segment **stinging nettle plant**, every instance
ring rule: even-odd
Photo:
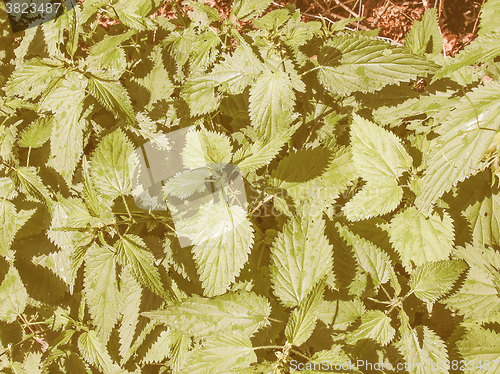
[[[346,27],[353,19],[332,23],[325,19],[306,23],[292,4],[270,11],[271,0],[235,0],[228,16],[198,1],[172,2],[172,17],[157,16],[161,0],[86,0],[54,20],[12,35],[4,8],[0,8],[0,250],[0,367],[3,373],[255,373],[323,372],[496,373],[500,367],[500,150],[500,41],[499,0],[487,0],[482,7],[479,36],[454,58],[442,56],[443,44],[434,8],[413,25],[402,47],[377,37],[377,31],[352,31]],[[178,227],[169,211],[140,209],[133,198],[134,151],[149,142],[168,149],[168,133],[193,126],[199,136],[188,139],[181,154],[184,166],[193,168],[205,164],[236,165],[245,182],[247,212],[222,200],[202,207],[190,226],[192,245],[184,247],[179,244]],[[179,193],[196,190],[202,181],[186,180],[186,185],[164,182]]]

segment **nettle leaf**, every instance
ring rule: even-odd
[[[48,189],[44,184],[38,173],[37,169],[34,167],[17,167],[11,175],[11,177],[19,191],[29,196],[42,200],[48,207],[52,207],[52,201],[50,193]]]
[[[335,343],[332,348],[319,351],[314,354],[311,360],[310,360],[304,364],[304,370],[298,365],[297,360],[292,360],[289,366],[293,369],[300,369],[299,371],[305,374],[318,374],[328,370],[338,373],[346,372],[346,370],[341,369],[342,367],[347,368],[349,373],[358,374],[363,373],[359,370],[357,370],[357,366],[350,358],[347,353],[343,350],[341,345]]]
[[[182,152],[182,158],[184,166],[189,169],[195,169],[205,167],[215,163],[215,164],[222,163],[226,164],[230,162],[232,157],[232,148],[230,140],[227,135],[211,131],[204,130],[200,131],[189,131],[186,135],[186,143]]]
[[[367,310],[361,317],[361,325],[347,335],[346,343],[353,344],[362,339],[372,339],[384,346],[390,343],[394,337],[396,330],[391,325],[391,318],[379,310]]]
[[[246,21],[259,15],[271,5],[272,0],[236,0],[233,5],[232,11],[232,15],[241,21]]]
[[[314,200],[317,209],[325,210],[329,210],[331,206],[340,193],[353,181],[356,176],[355,170],[352,163],[351,154],[348,148],[344,147],[340,147],[330,150],[318,147],[318,148],[302,150],[289,154],[280,161],[276,169],[271,172],[271,177],[270,184],[280,189],[285,189],[288,195],[292,197],[297,206],[303,205],[303,201],[307,201]],[[275,196],[274,203],[279,196]]]
[[[499,11],[500,1],[498,0],[489,0],[482,4],[481,10],[481,14],[480,18],[481,20],[479,24],[480,28],[478,32],[479,35],[483,35],[494,31],[499,32],[500,28],[497,23],[497,21],[500,16],[500,9]]]
[[[438,21],[438,13],[436,8],[430,8],[423,14],[421,21],[415,21],[410,31],[406,34],[404,47],[409,51],[415,54],[422,56],[427,53],[434,55],[438,55],[442,53],[443,49],[443,37],[442,37]]]
[[[142,293],[142,288],[138,282],[135,279],[130,268],[127,267],[122,270],[120,276],[121,279],[120,286],[122,305],[121,311],[122,317],[119,329],[119,343],[120,341],[119,353],[122,359],[121,364],[125,364],[131,357],[133,353],[132,345],[136,331],[139,318]]]
[[[171,330],[162,331],[156,340],[146,353],[144,357],[141,361],[141,363],[159,363],[166,359],[169,355],[174,342],[174,336],[176,333]]]
[[[351,301],[338,300],[334,301],[324,301],[320,304],[318,318],[326,324],[331,326],[333,330],[345,330],[359,318],[366,311],[363,303],[360,299],[356,298]]]
[[[113,77],[117,79],[124,73],[126,66],[125,52],[120,45],[131,38],[132,36],[136,34],[135,30],[130,30],[121,34],[111,36],[107,35],[100,41],[89,48],[86,63],[91,71],[97,72],[104,69],[109,73],[113,75]]]
[[[29,99],[34,99],[40,96],[46,89],[52,79],[61,77],[65,74],[66,70],[61,63],[55,59],[44,59],[36,57],[25,62],[17,66],[13,73],[9,78],[4,88],[7,95],[12,96],[20,96]]]
[[[21,120],[10,126],[0,125],[0,156],[3,160],[8,161],[12,161],[16,159],[15,148],[14,148],[18,130],[17,127],[22,121]]]
[[[1,198],[0,203],[0,256],[11,256],[14,254],[10,254],[10,248],[15,238],[16,234],[35,212],[35,210],[21,210],[18,212],[15,205],[11,202]]]
[[[247,261],[254,237],[253,230],[246,211],[238,205],[229,206],[224,202],[218,203],[209,203],[201,207],[198,213],[192,217],[176,221],[176,228],[179,235],[186,237],[194,244],[192,251],[205,296],[213,296],[223,294],[234,281]]]
[[[487,374],[492,374],[497,372],[500,366],[500,333],[484,328],[478,327],[466,332],[464,336],[457,342],[458,351],[467,365],[464,365],[465,369],[464,374],[471,374],[481,372]]]
[[[380,248],[371,242],[361,237],[353,232],[346,226],[336,222],[336,226],[342,238],[351,246],[358,264],[358,268],[370,275],[373,285],[373,287],[378,288],[378,286],[389,281],[391,271],[392,267],[389,255]]]
[[[18,271],[13,264],[11,264],[7,273],[0,284],[0,320],[10,324],[17,319],[17,316],[23,313],[28,303],[29,297],[28,293],[23,283]]]
[[[413,265],[418,266],[428,262],[443,260],[447,259],[452,250],[454,235],[453,221],[446,211],[441,214],[435,213],[428,215],[418,211],[415,207],[410,207],[394,216],[390,223],[388,230],[391,242],[401,258],[402,264],[409,270]]]
[[[475,89],[460,100],[455,109],[451,114],[441,125],[438,131],[442,134],[431,143],[431,153],[428,166],[422,179],[422,193],[415,199],[415,204],[422,209],[428,209],[441,196],[459,182],[479,171],[480,162],[493,141],[495,134],[500,128],[500,84],[492,83]]]
[[[454,284],[461,274],[466,269],[466,265],[463,261],[454,260],[450,261],[439,261],[425,264],[418,267],[411,274],[409,284],[414,294],[420,299],[425,302],[435,302],[451,290]]]
[[[62,199],[53,205],[51,213],[52,219],[50,229],[47,233],[47,237],[56,245],[68,254],[72,253],[79,247],[89,244],[92,240],[92,234],[84,230],[76,230],[91,226],[95,223],[95,219],[91,216],[82,200],[75,198],[69,198],[67,199]]]
[[[214,111],[220,106],[220,96],[215,92],[216,83],[212,79],[201,73],[194,74],[187,80],[182,89],[181,96],[189,105],[191,116],[197,116],[206,114]]]
[[[210,74],[210,78],[217,83],[218,89],[232,95],[235,95],[243,93],[244,89],[251,84],[254,80],[264,69],[263,64],[256,57],[252,50],[245,46],[239,46],[230,54],[223,54],[223,61],[215,65]]]
[[[401,174],[412,166],[412,159],[405,150],[399,138],[391,132],[363,118],[354,113],[351,128],[351,146],[354,164],[362,177],[366,180],[378,179],[381,177],[398,178]]]
[[[152,253],[147,250],[146,244],[142,238],[136,235],[130,234],[126,234],[121,237],[115,242],[114,246],[117,250],[117,256],[119,261],[122,266],[128,266],[136,279],[142,284],[158,295],[168,299],[169,298],[164,289],[160,276],[160,274],[154,263],[155,259]]]
[[[150,72],[143,78],[138,78],[137,82],[147,89],[150,96],[148,104],[146,105],[146,109],[151,110],[158,101],[169,99],[174,90],[174,86],[170,80],[168,72],[165,67],[163,62],[162,51],[159,45],[154,48],[150,59],[153,63],[153,66]]]
[[[262,133],[269,134],[273,134],[289,126],[294,119],[293,112],[295,101],[295,96],[292,82],[288,74],[280,71],[273,72],[266,69],[257,79],[250,89],[250,98],[249,113],[252,125],[256,129]]]
[[[52,133],[53,119],[52,117],[40,117],[32,122],[20,135],[19,146],[24,147],[39,148],[48,141]]]
[[[249,337],[239,332],[233,331],[223,335],[219,335],[208,338],[206,340],[200,348],[193,351],[188,362],[179,373],[201,374],[212,373],[232,372],[234,369],[245,368],[258,360]]]
[[[455,71],[465,66],[473,65],[493,59],[500,55],[500,33],[495,33],[483,34],[469,44],[454,58],[440,68],[432,78],[431,83],[436,81],[451,74]]]
[[[407,52],[402,48],[393,46],[385,41],[374,39],[352,34],[337,34],[332,37],[321,50],[318,56],[318,77],[322,85],[334,94],[343,95],[348,95],[354,92],[374,92],[381,89],[386,85],[413,80],[434,70],[434,64],[416,55]]]
[[[94,244],[88,251],[85,263],[85,271],[84,292],[89,311],[97,327],[96,331],[103,342],[107,342],[112,330],[118,319],[120,311],[119,307],[120,295],[118,288],[116,267],[114,254],[111,248],[99,246]]]
[[[500,194],[497,190],[493,193],[490,191],[489,186],[483,186],[486,188],[480,189],[475,184],[474,194],[470,200],[471,204],[462,213],[469,219],[472,230],[472,237],[474,245],[500,245]]]
[[[315,211],[311,211],[306,215],[299,215],[289,219],[273,243],[271,250],[271,277],[274,293],[284,305],[290,307],[300,305],[307,296],[321,279],[332,271],[332,259],[333,249],[325,234],[325,224],[321,216]]]
[[[230,331],[240,331],[246,335],[251,335],[268,324],[267,319],[271,311],[270,304],[265,297],[246,291],[242,291],[235,293],[229,293],[211,298],[205,298],[198,296],[194,296],[161,310],[141,313],[156,321],[162,322],[172,328],[195,337],[204,337],[215,334],[224,334]]]
[[[47,164],[52,167],[63,176],[66,181],[70,182],[79,160],[83,152],[83,136],[84,131],[87,127],[87,122],[81,117],[83,108],[83,100],[86,94],[82,88],[78,87],[68,89],[60,87],[63,89],[57,89],[52,92],[50,96],[50,100],[61,102],[68,102],[67,97],[72,97],[75,101],[71,101],[62,108],[58,107],[55,117],[54,115],[51,137],[51,153],[50,158]],[[45,103],[49,98],[48,96],[43,103]]]
[[[296,346],[299,346],[306,342],[312,334],[316,326],[317,321],[324,290],[324,283],[321,281],[303,302],[297,308],[293,310],[290,316],[285,329],[285,335],[289,343]]]
[[[7,177],[0,177],[0,199],[5,199],[10,200],[14,198],[18,195],[16,189],[16,187],[14,183],[11,178]]]
[[[470,246],[459,250],[460,257],[466,260],[471,267],[468,271],[466,279],[458,292],[449,297],[444,300],[449,309],[456,311],[459,314],[471,319],[478,321],[490,321],[500,317],[500,298],[498,292],[498,285],[494,282],[498,275],[498,269],[500,269],[500,254],[496,251],[492,249],[482,249]]]
[[[127,123],[133,125],[137,122],[134,110],[133,110],[128,92],[119,82],[103,77],[94,75],[89,78],[87,88],[93,97],[102,105],[114,115],[119,117]]]
[[[398,186],[397,180],[386,177],[370,181],[342,208],[343,212],[350,221],[357,221],[389,213],[395,209],[400,203],[403,196],[403,192],[402,188]]]
[[[78,348],[83,358],[90,364],[107,374],[114,374],[125,373],[125,371],[119,367],[116,363],[114,363],[104,344],[100,341],[96,332],[92,330],[82,332],[78,338]]]
[[[246,175],[270,163],[276,156],[291,137],[300,125],[300,123],[292,127],[280,130],[278,132],[267,138],[260,138],[255,142],[241,148],[234,154],[233,161],[240,169],[242,175]]]
[[[419,326],[412,328],[409,324],[408,318],[402,310],[399,317],[402,318],[402,325],[399,330],[401,337],[396,345],[401,354],[404,358],[406,366],[411,374],[423,374],[428,372],[429,365],[432,365],[432,371],[436,373],[447,374],[446,365],[448,358],[448,354],[446,346],[442,339],[431,329],[426,326]]]
[[[125,134],[121,130],[117,130],[102,139],[94,153],[91,159],[91,174],[96,187],[107,197],[113,199],[121,195],[123,196],[130,193],[132,189],[132,180],[138,161],[132,144]]]

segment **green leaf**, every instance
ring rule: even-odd
[[[468,272],[466,278],[458,292],[449,297],[444,300],[448,308],[467,318],[480,322],[482,321],[486,322],[500,317],[500,299],[498,291],[498,287],[495,283],[495,276],[498,276],[498,269],[500,269],[500,255],[497,251],[490,249],[482,249],[468,246],[459,250],[460,257],[465,259],[471,267]]]
[[[118,250],[117,255],[121,265],[130,267],[131,270],[135,278],[142,284],[158,295],[163,297],[169,299],[163,287],[159,272],[154,263],[155,259],[152,253],[147,250],[147,246],[142,238],[136,235],[130,234],[126,234],[116,241],[114,247]]]
[[[191,75],[183,86],[181,96],[189,105],[191,117],[207,114],[214,111],[219,107],[220,101],[220,96],[215,91],[215,82],[204,74],[199,73]]]
[[[319,311],[320,304],[322,300],[324,289],[324,283],[320,282],[316,287],[309,295],[297,308],[293,310],[290,316],[285,329],[285,335],[289,343],[296,346],[300,346],[307,341],[315,329]]]
[[[261,133],[269,134],[273,134],[288,127],[294,119],[293,112],[295,101],[295,95],[293,91],[293,85],[289,76],[283,72],[272,72],[266,69],[257,79],[250,89],[250,98],[249,113],[252,125],[256,129]]]
[[[89,48],[86,63],[92,71],[97,72],[104,69],[115,78],[117,79],[124,73],[126,66],[125,52],[121,46],[122,43],[130,39],[130,38],[137,33],[133,30],[130,30],[121,34],[111,36],[107,35],[100,41]]]
[[[20,96],[29,99],[35,99],[45,92],[52,78],[58,78],[63,76],[66,70],[60,62],[55,59],[44,59],[36,57],[25,62],[19,65],[9,78],[4,88],[7,95],[12,96]]]
[[[16,197],[17,196],[17,192],[15,188],[15,185],[11,178],[5,177],[0,177],[0,199],[4,200],[5,199],[10,200]]]
[[[323,301],[320,306],[319,311],[318,318],[326,324],[331,325],[333,330],[345,330],[359,318],[365,311],[364,303],[359,299],[357,298],[351,301],[335,300],[337,301]]]
[[[496,133],[500,128],[500,84],[493,83],[475,89],[462,98],[456,108],[440,127],[439,132],[442,134],[431,143],[431,154],[429,160],[429,165],[422,179],[422,193],[416,198],[415,203],[419,208],[427,210],[441,196],[459,182],[479,171],[480,161],[492,143]]]
[[[279,131],[268,138],[260,138],[255,142],[241,148],[236,152],[233,158],[233,162],[240,168],[242,175],[246,175],[268,164],[272,161],[294,133],[300,125],[300,123],[296,125]]]
[[[186,143],[182,152],[182,158],[184,166],[189,169],[194,169],[206,167],[212,164],[226,164],[230,162],[232,157],[232,148],[229,137],[223,134],[211,131],[204,130],[200,131],[191,131],[186,134]]]
[[[79,38],[80,32],[82,31],[81,26],[81,15],[80,8],[77,6],[72,9],[72,12],[68,12],[69,34],[68,40],[66,44],[66,50],[69,55],[73,58],[73,57],[76,52],[78,48]]]
[[[215,334],[223,334],[229,331],[240,331],[246,335],[251,335],[268,324],[267,319],[271,311],[268,300],[264,297],[248,291],[242,291],[235,293],[229,293],[211,298],[203,298],[196,295],[177,303],[162,310],[141,313],[154,320],[164,323],[172,328],[195,337],[204,337]]]
[[[412,166],[412,160],[404,148],[400,140],[397,136],[381,127],[363,118],[354,113],[351,129],[351,146],[354,164],[362,177],[366,180],[378,179],[381,177],[398,178],[401,174]]]
[[[358,268],[370,275],[374,288],[389,281],[390,273],[392,266],[388,254],[371,242],[354,233],[346,226],[336,223],[336,226],[341,236],[352,248],[358,264]]]
[[[397,347],[406,362],[405,362],[411,374],[423,374],[428,373],[429,364],[433,373],[447,374],[446,363],[448,359],[448,355],[445,343],[442,340],[435,332],[426,326],[418,326],[412,329],[409,325],[407,315],[402,325],[400,331],[401,338],[396,344]]]
[[[320,280],[332,271],[332,259],[333,249],[325,235],[325,224],[320,214],[312,210],[309,214],[295,216],[289,219],[283,228],[282,232],[279,232],[271,248],[271,277],[274,293],[286,307],[299,306]]]
[[[500,365],[500,333],[484,328],[475,328],[466,332],[466,333],[457,344],[458,351],[465,362],[466,362],[464,374],[482,373],[491,374],[498,372]]]
[[[434,55],[440,55],[443,50],[443,40],[438,21],[438,13],[436,8],[430,8],[423,14],[421,21],[415,21],[410,31],[406,34],[404,47],[409,51],[414,54],[422,56],[427,53]]]
[[[218,89],[232,95],[241,94],[247,86],[251,84],[256,77],[263,71],[263,65],[256,57],[252,50],[245,46],[238,46],[232,54],[223,54],[223,61],[215,65],[210,74],[210,78],[217,83]]]
[[[444,77],[448,76],[455,71],[465,66],[473,65],[491,60],[500,55],[500,33],[490,33],[481,35],[464,48],[460,53],[439,69],[433,77],[430,84]]]
[[[0,125],[0,156],[3,160],[8,161],[12,161],[18,158],[16,156],[16,151],[14,147],[17,136],[17,125],[21,123],[21,121],[17,121],[15,124],[8,126]]]
[[[133,110],[128,92],[126,90],[119,82],[93,75],[93,76],[89,78],[87,88],[91,94],[95,99],[115,116],[120,118],[127,123],[133,125],[137,122],[134,110]]]
[[[481,19],[479,24],[480,28],[478,32],[479,35],[483,35],[495,31],[500,33],[500,28],[497,21],[500,16],[500,0],[489,0],[484,2],[481,8],[481,14],[480,19]]]
[[[50,138],[52,131],[53,121],[53,117],[40,117],[32,122],[20,135],[19,146],[24,147],[39,148]]]
[[[254,236],[252,227],[246,212],[242,207],[235,205],[229,206],[224,202],[210,203],[203,205],[193,217],[183,219],[176,221],[176,229],[179,235],[186,237],[194,244],[192,251],[205,295],[210,296],[220,295],[225,292],[238,275],[247,261]]]
[[[446,260],[451,252],[454,239],[454,233],[453,222],[449,214],[445,212],[441,215],[437,213],[427,215],[419,211],[414,207],[410,207],[394,216],[391,221],[388,230],[391,242],[396,250],[400,255],[403,266],[408,269],[412,267],[412,264],[419,266],[432,261]]]
[[[348,334],[346,341],[350,344],[354,344],[362,339],[372,339],[384,346],[391,342],[395,335],[395,330],[391,325],[391,318],[379,310],[367,310],[361,317],[361,325],[352,332]]]
[[[152,2],[144,2],[136,0],[132,0],[130,1],[117,1],[114,5],[115,12],[112,14],[117,17],[119,21],[128,27],[139,31],[152,30],[155,28],[155,22],[145,16],[151,11]]]
[[[138,164],[137,156],[135,155],[133,145],[121,130],[117,130],[102,139],[94,153],[91,159],[91,174],[96,187],[107,197],[113,199],[121,195],[125,195],[131,192],[132,188],[132,177]]]
[[[259,15],[271,5],[272,0],[235,0],[232,9],[232,15],[241,21],[246,21]]]
[[[370,180],[342,209],[347,218],[351,221],[357,221],[386,214],[396,209],[400,203],[403,196],[403,191],[395,179],[385,177],[375,180]]]
[[[74,252],[77,248],[89,244],[93,238],[91,233],[85,230],[76,230],[94,225],[96,223],[94,218],[89,213],[82,199],[72,198],[67,199],[60,199],[60,201],[54,204],[51,213],[52,219],[50,229],[47,233],[47,236],[52,242],[69,255]]]
[[[468,198],[463,205],[462,214],[469,220],[472,231],[472,243],[477,246],[490,245],[500,245],[500,192],[497,188],[493,188],[489,185],[489,181],[480,179],[474,178],[474,182],[468,191]],[[461,201],[457,201],[459,204]]]
[[[321,50],[318,57],[318,76],[320,83],[333,94],[348,95],[354,92],[375,92],[387,85],[402,82],[407,82],[434,70],[434,64],[418,56],[407,52],[402,47],[395,47],[384,41],[351,34],[339,34],[333,36]]]
[[[165,360],[169,356],[171,348],[173,344],[173,335],[176,333],[171,330],[162,331],[156,340],[146,353],[144,357],[141,362],[146,364],[151,363],[159,363]]]
[[[29,296],[20,276],[17,269],[11,264],[8,271],[0,285],[0,320],[10,324],[17,319],[17,316],[23,313],[28,303]]]
[[[168,100],[172,94],[175,88],[170,79],[168,72],[165,67],[163,62],[162,51],[159,44],[153,51],[150,60],[153,64],[152,68],[144,78],[137,78],[137,82],[147,89],[150,97],[145,109],[151,110],[156,103],[162,100]]]
[[[134,351],[131,349],[136,333],[137,325],[139,320],[142,292],[142,288],[138,282],[135,279],[130,269],[127,267],[122,270],[120,275],[121,281],[120,286],[122,305],[121,311],[122,317],[119,329],[119,343],[120,341],[119,353],[121,357],[121,365],[125,364],[131,357]]]
[[[38,174],[36,167],[17,167],[10,176],[14,182],[19,190],[23,193],[32,197],[37,198],[43,201],[48,207],[52,207],[52,200],[49,191]]]
[[[331,348],[319,351],[314,354],[311,360],[305,363],[304,362],[303,370],[301,366],[295,359],[290,361],[290,367],[304,374],[318,374],[323,373],[327,370],[336,374],[345,373],[361,374],[362,372],[357,369],[357,364],[351,360],[345,351],[343,350],[341,345],[335,344]],[[345,370],[341,368],[347,368]]]
[[[71,182],[73,174],[80,158],[83,153],[84,144],[84,131],[87,127],[87,122],[81,117],[83,106],[82,104],[85,94],[82,90],[77,93],[64,90],[62,93],[66,92],[64,99],[59,96],[58,100],[67,100],[67,96],[75,99],[78,104],[71,102],[71,106],[62,110],[54,117],[51,138],[51,155],[47,165],[53,167],[56,171],[60,173],[67,182]]]
[[[425,264],[418,267],[411,273],[409,284],[414,294],[423,301],[433,303],[449,292],[452,288],[454,284],[466,267],[465,263],[462,261],[453,260],[451,261],[439,261]]]
[[[102,370],[104,374],[117,374],[126,373],[117,364],[113,362],[110,355],[107,350],[105,345],[100,341],[95,331],[90,330],[82,332],[78,338],[78,347],[81,354],[87,362],[100,370]]]
[[[229,333],[208,338],[203,344],[202,347],[192,352],[191,358],[186,365],[181,371],[181,373],[198,374],[213,374],[227,372],[233,369],[246,368],[251,364],[257,361],[257,357],[254,351],[249,337],[239,332],[233,331]]]
[[[9,251],[16,234],[19,230],[33,214],[35,210],[28,211],[24,210],[17,212],[16,206],[12,202],[2,199],[0,201],[0,256],[12,256]]]
[[[120,311],[119,307],[120,295],[118,288],[115,258],[112,248],[99,246],[94,244],[88,251],[85,263],[84,292],[89,311],[92,318],[97,327],[96,331],[102,342],[107,342],[112,330],[118,319]]]

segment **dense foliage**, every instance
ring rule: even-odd
[[[402,47],[376,37],[376,32],[354,31],[345,27],[353,20],[305,22],[293,5],[267,12],[271,0],[236,0],[228,17],[201,2],[173,3],[176,17],[153,16],[161,0],[86,0],[56,19],[12,36],[5,12],[1,8],[0,121],[0,368],[6,373],[276,373],[325,371],[356,373],[498,373],[500,369],[500,135],[500,0],[486,0],[481,15],[479,37],[454,58],[445,57],[435,9],[430,9],[409,33]],[[181,246],[177,234],[181,229],[169,211],[138,208],[133,197],[134,150],[149,141],[168,148],[166,133],[193,126],[202,137],[186,144],[182,154],[184,165],[237,164],[246,186],[246,211],[223,200],[206,205],[190,222],[191,246]],[[188,196],[199,185],[175,185]],[[104,18],[114,20],[108,30],[98,25]]]

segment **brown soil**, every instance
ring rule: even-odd
[[[289,2],[294,3],[299,8],[306,19],[312,19],[316,16],[320,15],[334,21],[336,20],[361,16],[364,20],[351,24],[355,28],[369,30],[380,28],[379,35],[393,40],[399,43],[403,43],[406,35],[416,20],[420,20],[425,11],[426,7],[434,7],[438,9],[440,27],[444,40],[444,47],[446,54],[453,55],[473,40],[476,36],[479,14],[483,0],[275,0],[271,8],[277,8]],[[232,1],[220,0],[205,0],[205,4],[217,8],[221,14],[227,16],[230,12]],[[172,18],[175,13],[171,5],[166,3],[155,13]],[[109,27],[113,20],[102,18],[101,23],[103,27]],[[180,7],[183,2],[179,1]]]

